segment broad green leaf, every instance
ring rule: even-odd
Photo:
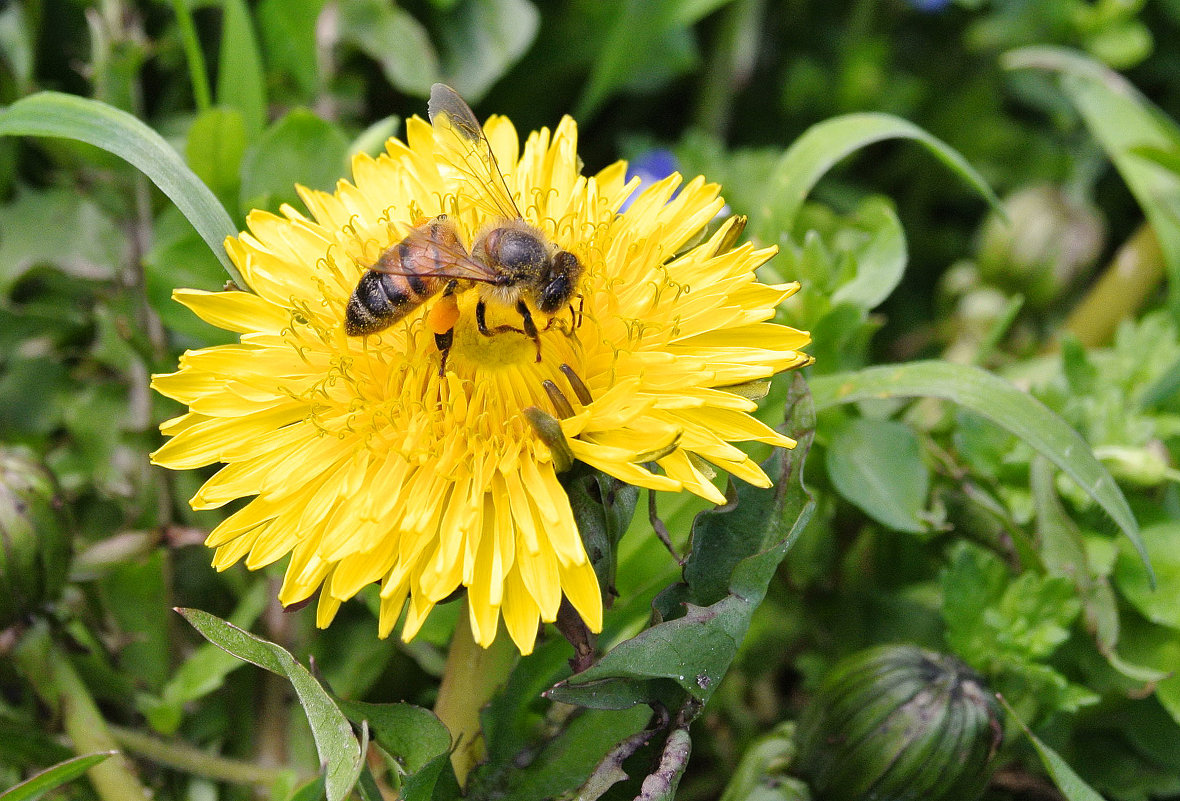
[[[348,138],[337,126],[318,117],[306,109],[295,109],[268,128],[245,156],[242,167],[241,209],[262,208],[277,212],[282,203],[301,205],[295,190],[296,183],[312,189],[334,191],[337,181],[347,173]]]
[[[443,72],[448,83],[470,102],[476,102],[523,55],[533,41],[540,25],[540,15],[530,0],[462,0],[454,10],[442,30],[443,54]]]
[[[1060,418],[1036,399],[997,376],[975,367],[939,361],[920,361],[900,365],[871,367],[856,372],[814,377],[810,382],[817,411],[845,403],[887,398],[936,397],[955,402],[990,420],[1019,437],[1053,463],[1080,486],[1084,492],[1100,505],[1134,545],[1146,569],[1150,571],[1150,563],[1138,529],[1138,525],[1124,496],[1106,468],[1097,459],[1081,436]]]
[[[1155,572],[1156,582],[1153,588],[1140,568],[1134,554],[1122,548],[1115,566],[1113,580],[1124,597],[1150,621],[1180,631],[1180,605],[1177,601],[1180,597],[1180,522],[1166,522],[1145,528],[1142,533],[1143,542]]]
[[[61,187],[41,190],[22,189],[13,200],[0,208],[0,294],[8,295],[13,287],[31,268],[41,265],[52,265],[75,279],[111,281],[127,257],[127,241],[114,222],[92,200]],[[54,231],[53,236],[47,236],[46,231]]]
[[[857,210],[853,221],[856,226],[869,232],[871,237],[868,243],[856,253],[856,277],[838,288],[831,297],[831,305],[846,303],[868,310],[876,308],[892,293],[903,277],[908,255],[904,231],[890,202],[882,198],[869,198]]]
[[[284,72],[291,76],[300,96],[307,102],[314,97],[324,76],[319,63],[319,55],[316,40],[316,25],[327,0],[262,0],[257,7],[258,26],[265,54],[265,62],[271,71]]]
[[[120,565],[100,581],[106,611],[126,640],[118,655],[119,667],[140,686],[152,693],[161,689],[168,678],[171,668],[168,610],[169,590],[166,580],[167,570],[164,549],[158,548],[145,558]],[[93,407],[89,407],[87,413],[91,418],[98,417]],[[103,419],[104,424],[109,425],[109,419]]]
[[[1112,160],[1151,223],[1169,271],[1168,290],[1173,309],[1180,308],[1180,174],[1145,154],[1155,150],[1174,155],[1180,150],[1180,127],[1141,94],[1121,75],[1077,52],[1055,47],[1030,47],[1007,54],[1003,62],[1010,69],[1037,68],[1062,74],[1062,88],[1081,114],[1091,132]]]
[[[267,121],[267,106],[265,84],[262,62],[249,8],[244,0],[220,0],[222,11],[222,29],[216,93],[216,98],[219,105],[236,109],[241,115],[248,137],[253,140],[263,129]]]
[[[223,244],[225,238],[237,234],[236,227],[214,195],[185,164],[181,158],[160,135],[132,115],[97,101],[55,92],[41,92],[19,100],[0,111],[0,135],[63,137],[91,144],[123,158],[142,171],[181,211],[216,255],[232,279],[243,289],[248,286],[227,256]]]
[[[108,751],[79,756],[59,763],[0,793],[0,801],[25,801],[38,798],[54,789],[62,786],[84,774],[86,770],[118,753],[117,751]]]
[[[240,181],[240,168],[247,141],[246,129],[241,112],[234,108],[214,107],[198,115],[189,130],[185,150],[186,159],[199,178],[223,201],[232,201],[237,197]]]
[[[292,685],[309,721],[321,763],[326,766],[325,784],[328,801],[342,801],[353,788],[364,764],[362,749],[347,719],[316,679],[285,650],[276,644],[266,641],[201,610],[191,609],[176,609],[183,617],[211,642],[234,656],[288,679]]]
[[[441,772],[450,768],[451,736],[445,725],[429,710],[406,703],[378,704],[336,699],[341,709],[355,723],[366,722],[373,732],[373,740],[397,760],[399,767],[404,773],[399,797],[407,801],[429,801]]]
[[[873,143],[896,138],[912,139],[927,147],[934,156],[975,189],[994,206],[998,206],[998,200],[981,175],[956,151],[940,140],[908,121],[887,114],[860,113],[841,116],[813,125],[786,150],[767,179],[760,207],[752,211],[749,233],[765,242],[778,242],[780,232],[790,232],[804,200],[821,177],[834,165],[855,151]]]
[[[1001,697],[1001,700],[1009,713],[1030,740],[1042,763],[1057,787],[1068,801],[1103,801],[1102,797],[1079,777],[1058,753],[1036,737],[1007,701]]]
[[[922,460],[918,440],[912,429],[902,423],[889,420],[862,418],[853,420],[832,432],[826,455],[826,468],[835,488],[848,500],[874,519],[893,530],[920,533],[927,529],[920,516],[926,507],[929,488],[929,470]]]
[[[379,63],[385,76],[394,87],[408,94],[425,97],[429,94],[430,86],[441,78],[438,55],[427,32],[420,22],[403,9],[380,0],[351,0],[340,5],[340,36],[342,41],[354,44],[363,52]]]

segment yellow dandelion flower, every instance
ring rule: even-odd
[[[466,587],[473,639],[485,647],[495,638],[500,617],[521,653],[531,652],[540,621],[553,622],[564,594],[592,631],[602,628],[602,598],[550,451],[525,414],[533,406],[557,418],[573,457],[626,482],[654,490],[686,490],[720,504],[710,465],[761,487],[770,480],[733,442],[758,441],[791,448],[794,442],[756,420],[740,385],[804,364],[808,334],[767,321],[798,285],[764,286],[754,273],[776,250],[733,244],[735,219],[695,245],[723,205],[717,185],[673,176],[645,189],[620,213],[634,188],[621,161],[591,176],[581,175],[575,122],[568,118],[521,141],[503,116],[464,131],[455,109],[434,114],[432,124],[415,117],[406,122],[406,142],[391,139],[381,157],[355,156],[352,179],[330,193],[299,189],[310,216],[284,205],[281,216],[257,210],[246,219],[249,230],[225,245],[253,292],[177,290],[173,296],[204,320],[241,335],[239,343],[186,352],[176,373],[154,376],[154,389],[187,405],[188,412],[160,426],[170,440],[152,456],[155,463],[178,470],[224,463],[190,502],[198,510],[252,497],[208,535],[218,570],[242,560],[253,570],[290,555],[279,599],[287,605],[318,595],[317,624],[327,626],[342,603],[370,583],[380,583],[379,635],[387,636],[406,609],[402,637],[412,639],[435,604]],[[572,253],[581,267],[567,307],[543,314],[534,295],[523,294],[536,331],[526,331],[521,308],[486,281],[454,280],[386,328],[358,337],[345,332],[346,306],[362,275],[425,222],[443,215],[468,253],[506,220],[496,192],[474,180],[469,165],[475,141],[484,142],[509,202],[550,247]],[[453,321],[447,349],[436,335]]]

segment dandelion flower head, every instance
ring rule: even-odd
[[[468,248],[502,219],[465,171],[449,117],[428,122],[414,116],[379,157],[355,156],[352,183],[342,180],[334,193],[299,189],[309,215],[284,205],[280,215],[254,210],[243,233],[225,244],[251,291],[176,291],[174,296],[204,320],[240,335],[240,342],[185,352],[175,373],[154,376],[153,387],[189,409],[160,427],[170,440],[153,455],[154,462],[176,470],[223,464],[190,501],[195,509],[210,509],[249,498],[208,535],[218,570],[243,560],[253,570],[289,556],[279,599],[288,606],[318,596],[317,623],[326,627],[342,603],[370,584],[380,584],[379,634],[387,637],[405,612],[400,636],[412,639],[434,605],[466,587],[472,634],[485,647],[495,638],[500,619],[522,653],[531,652],[541,621],[554,621],[564,595],[593,632],[602,629],[603,600],[550,449],[525,412],[533,406],[556,419],[573,457],[628,483],[653,490],[688,491],[720,504],[725,499],[711,481],[715,468],[762,487],[770,480],[734,442],[757,441],[790,448],[794,442],[750,416],[755,407],[741,386],[807,363],[808,334],[769,321],[798,285],[763,285],[754,274],[775,249],[733,244],[740,225],[732,219],[702,236],[724,204],[717,185],[672,175],[637,193],[622,161],[589,176],[581,175],[576,125],[569,117],[520,141],[509,119],[493,115],[482,128],[504,186],[524,220],[580,261],[583,269],[570,307],[550,316],[534,310],[536,340],[521,332],[521,311],[492,299],[486,303],[486,335],[475,321],[481,287],[461,285],[449,299],[437,294],[385,331],[349,337],[343,323],[349,298],[362,275],[413,227],[444,213]],[[430,314],[445,301],[454,304],[453,342],[443,369]]]

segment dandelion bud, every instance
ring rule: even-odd
[[[0,628],[10,626],[48,602],[55,600],[64,586],[71,555],[70,535],[54,478],[44,467],[26,456],[14,451],[2,450],[0,454]]]
[[[984,277],[991,283],[1008,286],[1024,295],[1032,306],[1044,306],[1057,298],[1086,275],[1101,252],[1105,235],[1103,221],[1095,209],[1069,197],[1053,185],[1037,185],[1020,190],[1006,198],[1003,205],[1008,220],[993,213],[981,230],[978,261]]]
[[[839,662],[825,679],[801,723],[799,773],[808,779],[818,799],[830,801],[972,801],[980,796],[988,781],[1002,734],[997,703],[978,675],[954,657],[926,651],[911,645],[889,645],[858,652]]]

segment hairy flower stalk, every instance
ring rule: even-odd
[[[212,531],[207,541],[219,570],[242,560],[253,570],[290,556],[279,600],[290,605],[318,595],[317,624],[327,626],[341,603],[371,583],[380,583],[379,634],[387,637],[405,612],[400,636],[412,639],[434,605],[465,586],[473,639],[485,648],[495,638],[500,618],[521,654],[532,650],[540,621],[554,621],[564,594],[592,631],[602,628],[602,597],[547,445],[529,418],[531,406],[557,419],[572,456],[629,483],[655,490],[690,492],[719,503],[725,499],[711,481],[715,467],[762,487],[770,481],[734,442],[757,441],[791,448],[793,442],[750,416],[755,407],[738,386],[806,363],[807,333],[768,322],[797,285],[762,285],[754,272],[775,250],[734,244],[736,219],[699,239],[723,205],[717,185],[672,176],[644,190],[619,212],[633,190],[621,161],[592,176],[580,175],[575,122],[568,118],[521,141],[508,119],[493,116],[483,128],[509,192],[524,219],[583,265],[573,302],[550,316],[531,308],[538,335],[524,333],[520,308],[490,299],[480,331],[480,286],[460,283],[451,294],[436,294],[389,328],[360,337],[345,333],[346,305],[361,276],[415,227],[444,213],[468,250],[490,228],[503,222],[456,168],[455,144],[435,125],[414,117],[378,159],[359,154],[353,161],[353,184],[341,180],[335,193],[299,190],[309,216],[285,206],[280,216],[257,210],[248,216],[248,232],[227,241],[227,250],[254,292],[177,290],[174,297],[208,322],[240,334],[240,343],[186,352],[176,373],[155,376],[153,387],[189,408],[161,426],[171,439],[152,456],[156,463],[179,470],[224,463],[191,501],[195,509],[210,509],[253,497]],[[454,320],[453,337],[442,370],[437,319]]]

